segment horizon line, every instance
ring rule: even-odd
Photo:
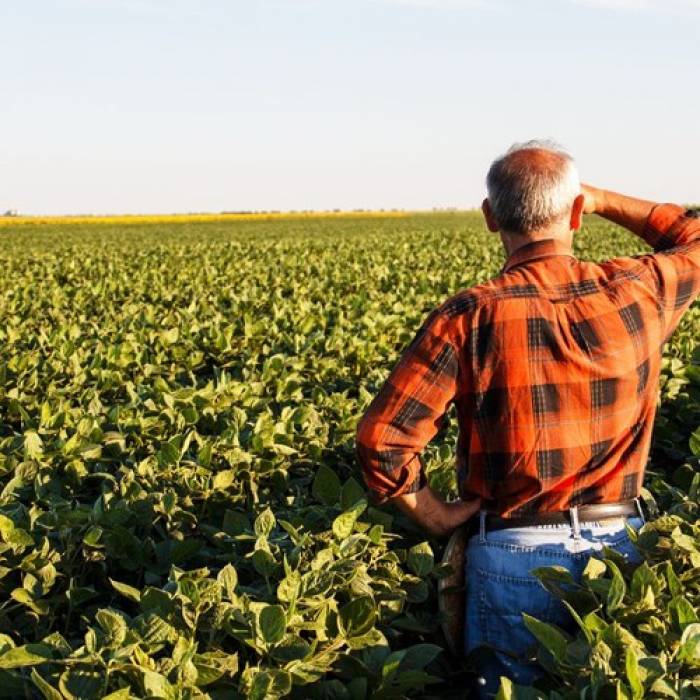
[[[478,208],[433,207],[428,209],[405,209],[401,208],[371,209],[356,208],[352,209],[331,209],[317,210],[311,209],[289,210],[244,210],[213,212],[195,212],[144,214],[139,213],[121,214],[21,214],[13,210],[8,210],[4,215],[0,215],[0,228],[14,225],[49,224],[71,224],[90,223],[113,224],[198,222],[276,220],[291,219],[353,218],[394,217],[398,218],[415,214],[446,213],[465,213],[477,211]]]

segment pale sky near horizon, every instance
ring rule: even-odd
[[[514,142],[542,136],[558,140],[575,156],[583,180],[652,199],[683,202],[700,201],[700,0],[228,0],[3,0],[0,4],[0,50],[2,97],[0,112],[0,211],[11,208],[30,214],[195,212],[231,210],[471,207],[484,197],[484,175],[492,159]]]

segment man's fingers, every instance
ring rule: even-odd
[[[585,199],[584,209],[583,214],[591,214],[596,212],[597,197],[596,196],[597,189],[584,183],[581,183],[581,189]]]
[[[443,498],[429,487],[429,485],[416,492],[393,497],[392,502],[401,510],[434,536],[445,536],[477,513],[483,503],[479,497],[467,500],[459,500],[446,503]]]
[[[462,501],[463,507],[464,519],[466,520],[477,513],[481,507],[482,503],[482,498],[476,498],[466,501]]]
[[[481,498],[470,499],[472,500],[454,502],[450,504],[451,508],[449,528],[452,529],[464,523],[479,511],[482,503]]]

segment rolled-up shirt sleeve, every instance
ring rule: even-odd
[[[684,314],[700,293],[700,219],[698,210],[686,210],[680,206],[672,204],[660,204],[653,209],[646,224],[642,236],[654,249],[656,253],[645,255],[640,258],[652,280],[653,288],[663,312],[666,337],[670,337]]]
[[[437,308],[427,318],[403,354],[358,424],[356,436],[356,451],[366,485],[376,503],[382,503],[395,496],[418,491],[425,482],[421,452],[438,431],[446,413],[457,392],[459,368],[457,351],[449,333],[449,321]]]

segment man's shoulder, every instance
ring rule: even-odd
[[[645,259],[655,254],[644,253],[632,256],[621,256],[597,262],[576,260],[576,273],[569,277],[542,281],[517,270],[502,272],[489,280],[459,291],[445,300],[435,311],[447,319],[466,314],[473,314],[479,310],[495,306],[507,300],[515,302],[538,298],[551,301],[572,301],[579,297],[604,292],[621,283],[628,283],[632,280],[643,280],[646,272]]]
[[[518,275],[510,273],[502,273],[493,278],[457,292],[448,298],[435,310],[449,319],[467,313],[474,313],[477,309],[497,300],[509,298],[521,298],[538,296],[541,292],[541,288]]]

